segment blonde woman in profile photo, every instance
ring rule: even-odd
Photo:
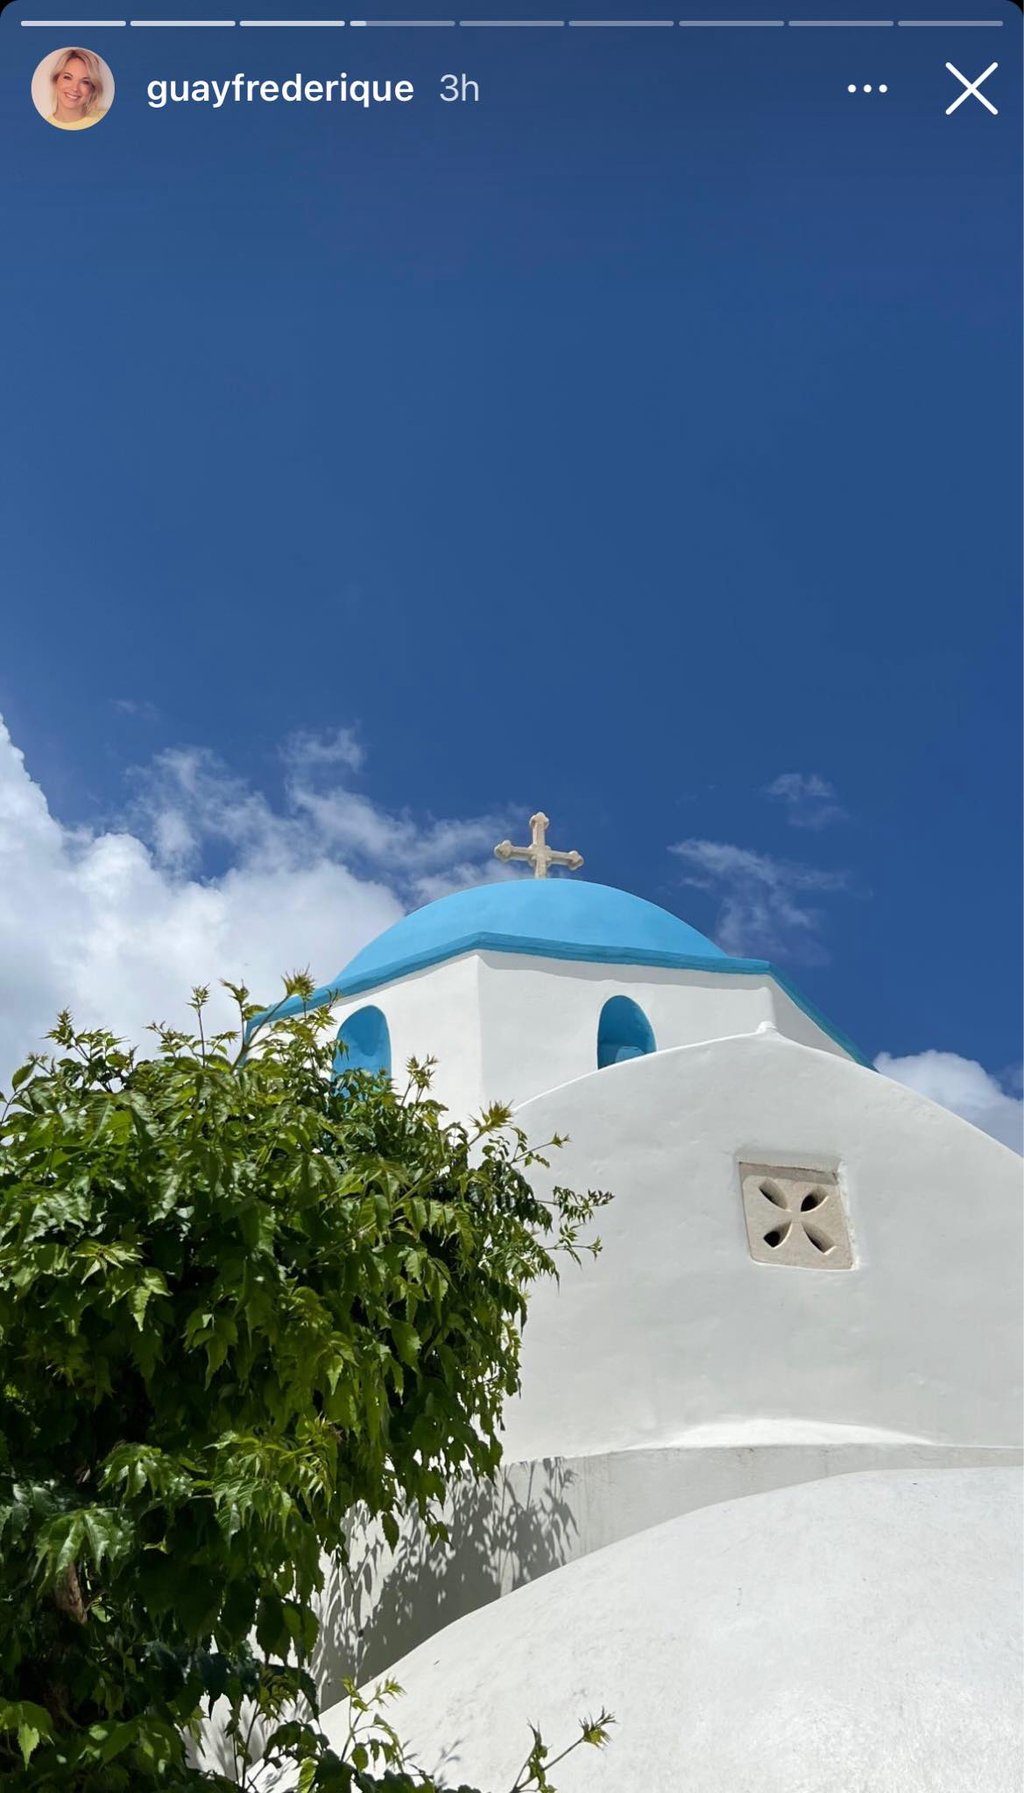
[[[112,85],[106,65],[91,51],[73,46],[58,52],[49,73],[50,105],[44,115],[49,123],[62,130],[81,130],[93,126],[106,116],[109,106],[103,102],[111,97],[109,90]],[[33,82],[33,94],[38,110],[43,111]]]

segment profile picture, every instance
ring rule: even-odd
[[[33,75],[31,91],[34,105],[42,118],[54,127],[64,130],[84,130],[105,119],[114,98],[114,82],[111,70],[105,61],[91,50],[72,46],[53,51],[39,63]]]

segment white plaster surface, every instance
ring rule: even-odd
[[[734,1500],[685,1515],[576,1562],[447,1628],[392,1667],[407,1696],[390,1713],[423,1767],[496,1793],[510,1786],[529,1745],[528,1721],[538,1723],[553,1748],[571,1739],[578,1718],[606,1706],[618,1719],[608,1751],[580,1750],[557,1769],[558,1793],[1013,1793],[1021,1784],[1019,1597],[1020,1477],[1014,1470],[947,1470],[847,1475]],[[336,1707],[324,1727],[340,1739],[348,1721]]]
[[[831,1055],[847,1056],[834,1040],[806,1016],[768,977],[557,961],[515,955],[482,953],[480,957],[479,995],[483,1077],[489,1098],[519,1103],[597,1070],[598,1021],[605,1002],[614,995],[627,995],[641,1007],[651,1024],[658,1050],[747,1033],[766,1023]]]
[[[651,1023],[659,1050],[749,1032],[766,1024],[803,1043],[844,1059],[846,1052],[767,977],[679,971],[653,967],[612,966],[492,952],[476,952],[412,973],[335,1008],[336,1027],[367,1003],[381,1008],[389,1024],[395,1081],[410,1056],[438,1058],[434,1092],[458,1116],[474,1114],[496,1100],[516,1105],[595,1070],[599,1019],[603,1005],[611,996],[626,994],[641,1006]]]
[[[399,1090],[404,1087],[404,1069],[409,1059],[435,1057],[438,1061],[433,1088],[435,1095],[459,1117],[480,1112],[484,1087],[479,1008],[479,956],[467,955],[404,977],[390,985],[336,1005],[332,1012],[332,1025],[337,1032],[346,1019],[368,1005],[380,1008],[387,1020],[391,1043],[393,1080]]]
[[[611,1189],[616,1198],[596,1219],[605,1250],[533,1294],[524,1340],[522,1397],[506,1410],[505,1459],[530,1460],[675,1445],[709,1426],[775,1428],[776,1439],[800,1438],[813,1426],[851,1426],[937,1443],[1012,1447],[1020,1441],[1021,1190],[1019,1161],[1006,1148],[920,1095],[854,1063],[766,1032],[663,1052],[596,1072],[525,1104],[515,1117],[535,1141],[568,1134],[569,1142],[535,1183]],[[855,1266],[835,1275],[751,1261],[737,1167],[743,1161],[837,1170],[850,1227]]]
[[[449,1545],[431,1544],[415,1515],[406,1515],[396,1548],[388,1547],[376,1522],[354,1527],[348,1571],[340,1571],[324,1561],[325,1593],[318,1605],[324,1624],[316,1674],[325,1704],[339,1698],[343,1678],[368,1679],[457,1619],[581,1557],[695,1509],[780,1487],[874,1469],[928,1471],[943,1468],[1020,1466],[1021,1451],[923,1444],[831,1428],[832,1437],[800,1442],[697,1443],[672,1449],[507,1464],[493,1483],[456,1482],[443,1513],[451,1533]]]
[[[336,1024],[369,1002],[387,1016],[396,1082],[408,1057],[438,1057],[434,1093],[460,1117],[504,1099],[537,1146],[557,1133],[570,1141],[531,1182],[612,1190],[616,1200],[596,1218],[605,1251],[533,1291],[524,1343],[522,1396],[506,1410],[505,1467],[493,1485],[457,1484],[449,1506],[451,1548],[431,1545],[413,1516],[391,1550],[374,1524],[356,1527],[349,1573],[327,1575],[315,1673],[328,1701],[343,1675],[395,1674],[410,1693],[394,1716],[425,1767],[496,1793],[511,1787],[537,1721],[555,1750],[571,1739],[578,1717],[607,1705],[620,1720],[607,1755],[582,1750],[557,1771],[558,1793],[1017,1793],[1021,1767],[1017,1718],[1019,1477],[1006,1467],[1020,1446],[1021,1186],[1019,1161],[1002,1146],[919,1095],[859,1066],[769,978],[609,966],[475,951],[340,1005]],[[832,1176],[852,1260],[835,1272],[751,1258],[740,1177],[743,1164]],[[597,1026],[604,1001],[621,993],[640,1003],[656,1034],[655,1054],[597,1072]]]

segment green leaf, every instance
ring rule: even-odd
[[[120,1722],[109,1726],[95,1725],[90,1727],[89,1736],[99,1744],[99,1759],[104,1764],[111,1762],[137,1739],[139,1731],[139,1720],[134,1719]]]
[[[413,1327],[405,1321],[392,1319],[391,1324],[391,1331],[397,1353],[402,1362],[414,1370],[417,1366],[421,1342],[419,1336]]]
[[[256,1623],[256,1637],[260,1648],[269,1654],[282,1655],[288,1650],[289,1634],[284,1612],[284,1604],[280,1596],[273,1592],[266,1592],[259,1601]]]
[[[53,1724],[50,1716],[44,1708],[30,1701],[13,1702],[0,1700],[0,1731],[15,1731],[18,1745],[26,1768],[41,1741],[50,1742],[53,1736]]]
[[[17,1727],[17,1738],[25,1766],[28,1767],[31,1757],[41,1740],[42,1735],[39,1729],[29,1721],[23,1721]]]

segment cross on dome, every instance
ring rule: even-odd
[[[563,866],[572,871],[580,869],[584,863],[583,857],[575,850],[567,852],[551,849],[546,842],[546,832],[551,820],[541,811],[530,817],[531,843],[528,847],[516,847],[507,839],[498,844],[493,851],[501,861],[520,860],[532,864],[534,878],[546,878],[551,865]]]

